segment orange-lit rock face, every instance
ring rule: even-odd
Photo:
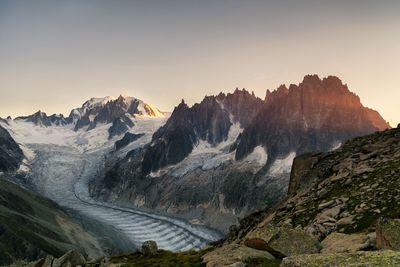
[[[280,156],[284,156],[293,151],[300,153],[316,150],[329,150],[333,142],[342,142],[353,137],[370,133],[378,130],[382,130],[390,127],[376,111],[364,107],[357,95],[349,91],[348,87],[339,78],[332,76],[322,79],[315,75],[307,75],[299,85],[291,84],[288,89],[284,84],[272,92],[268,91],[264,107],[249,126],[245,129],[235,157],[239,159],[251,152],[253,148],[259,145],[266,147],[271,160]]]

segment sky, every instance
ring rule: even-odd
[[[275,89],[281,84],[300,83],[305,74],[335,75],[348,85],[350,90],[358,94],[364,105],[375,109],[395,127],[400,120],[400,1],[396,0],[281,0],[277,1],[203,0],[162,0],[158,1],[98,0],[38,0],[34,1],[16,0],[0,0],[0,117],[32,114],[39,109],[48,113],[62,113],[68,115],[71,109],[82,105],[84,101],[92,97],[127,95],[133,96],[155,105],[164,111],[170,111],[183,99],[190,104],[201,101],[204,96],[225,92],[232,92],[236,87],[248,89],[263,99],[267,89]]]

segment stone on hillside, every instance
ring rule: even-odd
[[[258,238],[249,238],[251,239],[246,239],[244,242],[245,246],[258,250],[266,251],[268,252],[276,258],[281,259],[285,258],[287,256],[269,246],[267,242],[262,239]]]
[[[282,262],[281,267],[311,267],[332,266],[361,267],[359,266],[368,267],[382,266],[389,267],[395,267],[400,266],[400,252],[396,252],[387,250],[389,251],[362,252],[352,253],[322,254],[317,254],[301,255],[293,256],[285,258]]]
[[[235,263],[240,262],[246,261],[247,259],[258,258],[265,258],[271,260],[275,259],[271,254],[266,251],[257,250],[244,246],[236,244],[230,244],[217,248],[203,256],[203,262],[206,263],[206,267],[213,267],[228,266]]]
[[[158,251],[158,247],[156,242],[152,240],[148,240],[150,241],[145,241],[142,245],[142,247],[141,252],[142,252],[144,256],[152,256],[156,255]]]
[[[309,254],[318,253],[321,247],[320,244],[316,238],[310,235],[302,229],[298,228],[294,229],[288,226],[277,227],[275,226],[269,225],[262,229],[260,229],[248,235],[248,239],[245,241],[245,245],[254,248],[268,251],[279,258],[283,258],[282,256],[288,256],[300,254]]]
[[[374,236],[367,235],[363,234],[352,234],[332,233],[325,238],[321,243],[322,247],[321,254],[342,253],[354,253],[358,251],[366,250],[374,248],[375,242]]]
[[[380,249],[385,249],[400,250],[400,219],[392,219],[380,218],[378,221],[376,229],[376,236],[377,248]]]
[[[65,254],[58,259],[59,265],[57,265],[61,267],[72,266],[76,266],[80,265],[83,266],[86,262],[86,260],[84,256],[80,253],[74,250],[71,250]]]
[[[22,266],[29,267],[59,267],[60,265],[57,259],[54,259],[54,257],[49,255],[45,257],[47,258],[43,258],[33,262],[27,263],[19,263],[17,262],[11,265],[11,267],[24,267]]]

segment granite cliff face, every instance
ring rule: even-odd
[[[354,137],[386,129],[390,127],[376,111],[364,107],[361,103],[359,97],[349,91],[347,87],[336,77],[332,76],[322,79],[315,75],[309,75],[298,85],[290,85],[289,88],[283,85],[273,92],[267,92],[264,106],[249,126],[245,128],[238,143],[236,154],[236,159],[241,159],[252,152],[254,148],[261,145],[268,151],[269,162],[273,162],[276,158],[284,157],[291,152],[301,154],[312,151],[327,151],[333,148],[334,146]]]
[[[23,151],[21,149],[11,136],[7,130],[0,126],[0,172],[4,172],[17,170],[19,168],[20,164],[24,157]]]

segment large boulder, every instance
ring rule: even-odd
[[[84,256],[80,253],[74,250],[72,250],[62,256],[58,259],[58,263],[59,265],[57,267],[77,266],[81,265],[82,267],[86,262],[86,260]]]
[[[380,218],[378,221],[376,229],[376,236],[377,248],[379,249],[383,249],[400,250],[400,219],[392,219]]]
[[[386,251],[367,252],[349,253],[327,254],[318,254],[298,255],[285,258],[282,262],[281,267],[317,267],[326,266],[349,267],[375,267],[377,266],[394,267],[400,266],[400,253],[388,250]]]
[[[322,247],[321,254],[342,253],[354,253],[358,251],[369,250],[374,249],[375,245],[375,234],[369,234],[369,235],[361,233],[353,234],[348,234],[338,233],[334,232],[329,235],[321,242]]]
[[[152,240],[148,240],[150,241],[145,241],[142,245],[142,247],[141,251],[144,256],[152,256],[156,255],[158,251],[158,247],[156,242]]]
[[[264,250],[269,252],[276,257],[281,258],[288,256],[302,254],[308,254],[319,253],[321,246],[318,240],[299,227],[294,229],[289,226],[283,226],[279,227],[271,225],[266,226],[258,229],[248,235],[244,243],[247,246],[256,249]]]

